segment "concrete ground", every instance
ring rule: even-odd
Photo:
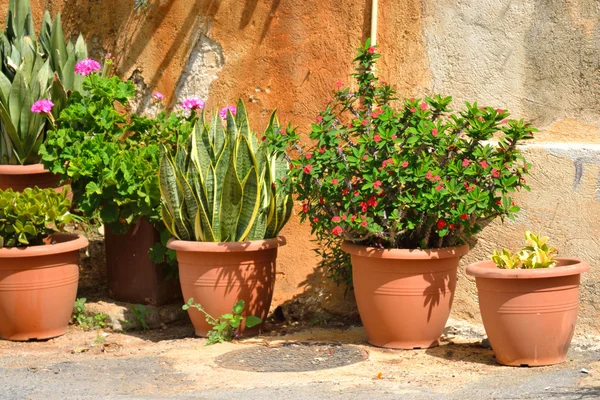
[[[492,350],[485,346],[482,327],[451,320],[439,346],[431,349],[406,351],[375,348],[368,345],[362,327],[333,328],[274,325],[272,331],[266,335],[233,343],[206,346],[204,340],[193,336],[192,327],[186,319],[161,328],[140,332],[85,331],[73,326],[63,337],[41,342],[16,342],[0,341],[0,400],[75,399],[182,399],[337,399],[594,399],[600,398],[600,343],[589,337],[575,337],[567,363],[556,366],[533,368],[504,367],[495,363]],[[293,342],[333,342],[351,344],[363,350],[368,358],[363,362],[338,368],[307,372],[277,372],[267,373],[230,370],[219,365],[220,357],[225,353],[254,346],[270,347]]]

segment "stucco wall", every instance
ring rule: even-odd
[[[515,222],[495,223],[485,229],[462,264],[484,258],[493,248],[517,246],[525,229],[542,230],[551,236],[563,255],[588,259],[593,270],[583,278],[583,288],[580,331],[600,333],[600,321],[595,304],[600,269],[600,230],[596,222],[600,211],[600,62],[600,3],[596,0],[380,0],[378,41],[383,55],[379,75],[396,86],[402,96],[439,93],[511,110],[514,116],[532,120],[541,131],[526,152],[535,165],[529,180],[533,191],[517,195],[523,210]],[[116,56],[120,75],[135,78],[139,87],[147,91],[139,100],[142,107],[152,90],[163,91],[172,105],[178,96],[195,94],[207,98],[210,106],[233,103],[238,96],[247,102],[255,129],[262,129],[271,110],[277,106],[282,120],[291,120],[305,130],[337,80],[344,80],[351,71],[355,45],[369,36],[371,1],[329,0],[195,0],[152,0],[153,6],[143,12],[133,12],[133,1],[113,0],[32,0],[39,22],[43,8],[62,12],[68,33],[83,32],[97,57],[109,52]],[[351,313],[354,309],[351,301],[314,271],[317,260],[311,250],[309,227],[294,219],[285,229],[289,245],[281,250],[274,307],[293,298],[313,310],[321,308],[333,313]],[[474,282],[461,274],[453,316],[478,319]],[[289,313],[302,313],[303,307],[289,307]],[[0,15],[4,15],[7,0],[1,0]]]

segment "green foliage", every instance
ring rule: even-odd
[[[131,305],[130,304],[129,308],[133,315],[133,317],[138,329],[143,330],[149,330],[146,320],[147,316],[153,312],[150,309],[143,305],[139,304]]]
[[[534,234],[529,231],[525,231],[525,246],[521,249],[513,253],[506,249],[502,249],[500,253],[494,249],[491,259],[499,268],[506,269],[515,269],[519,268],[524,269],[547,268],[555,267],[557,263],[554,258],[557,253],[557,249],[553,247],[549,247],[547,243],[549,238]]]
[[[52,112],[56,118],[59,114],[72,90],[81,90],[82,77],[74,74],[75,63],[87,57],[87,48],[81,34],[75,44],[65,39],[59,13],[53,22],[46,10],[38,39],[36,39],[29,0],[10,0],[5,30],[0,37],[0,164],[30,164],[39,162],[38,149],[44,140],[48,123],[44,117],[30,111],[34,102],[40,99],[51,98],[54,104]]]
[[[47,142],[39,148],[44,166],[54,173],[62,175],[63,181],[70,180],[75,208],[87,217],[101,220],[113,233],[123,234],[129,231],[141,218],[145,218],[160,230],[164,231],[160,214],[160,193],[157,174],[159,163],[160,149],[163,144],[173,146],[180,140],[187,138],[197,116],[193,113],[187,117],[172,113],[161,112],[153,118],[127,113],[128,102],[135,96],[135,86],[128,81],[91,74],[83,81],[84,93],[74,93],[57,121],[57,130],[49,131]],[[174,253],[158,243],[149,254],[156,263],[164,262],[165,257],[174,262]],[[163,238],[165,244],[168,236]]]
[[[195,308],[206,316],[206,322],[214,327],[209,332],[207,338],[207,345],[219,343],[233,340],[244,319],[245,318],[241,315],[245,306],[244,300],[239,300],[233,307],[231,314],[225,314],[218,318],[215,318],[206,312],[200,304],[194,304],[193,298],[190,298],[187,303],[182,306],[182,310],[187,310],[190,308]],[[263,321],[259,318],[254,316],[247,316],[245,319],[245,325],[247,328],[251,328],[261,323]]]
[[[41,245],[47,236],[62,229],[64,225],[72,220],[72,216],[69,212],[71,202],[66,198],[67,192],[57,193],[52,189],[41,189],[37,188],[26,188],[22,193],[8,189],[0,192],[0,247],[17,247]]]
[[[159,178],[163,204],[162,215],[165,226],[178,239],[212,242],[231,242],[262,239],[275,237],[289,219],[293,204],[289,183],[286,178],[289,167],[285,152],[278,149],[268,138],[281,135],[285,130],[280,126],[274,112],[260,144],[250,129],[244,105],[240,99],[235,116],[227,110],[225,127],[217,116],[213,115],[212,122],[206,121],[202,115],[186,143],[174,150],[165,146],[160,165]]]
[[[75,300],[73,312],[71,319],[72,323],[76,324],[85,330],[94,330],[104,328],[106,324],[105,322],[108,318],[107,314],[101,313],[90,315],[86,311],[85,304],[87,300],[86,298],[79,298]]]

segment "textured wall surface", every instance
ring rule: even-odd
[[[585,258],[593,268],[582,280],[581,332],[600,333],[600,321],[594,301],[600,289],[600,229],[597,224],[600,207],[600,1],[594,0],[384,0],[380,1],[378,42],[383,56],[378,72],[381,78],[394,84],[403,96],[439,93],[454,96],[459,103],[466,100],[508,109],[517,117],[532,120],[541,131],[526,152],[535,165],[529,180],[533,191],[516,196],[523,210],[515,221],[493,223],[485,229],[462,264],[485,258],[493,248],[518,246],[525,229],[541,230],[552,236],[562,255]],[[207,99],[210,107],[233,103],[239,97],[246,101],[255,130],[262,129],[271,110],[278,107],[282,121],[291,120],[305,130],[338,80],[345,80],[351,71],[355,45],[369,36],[371,1],[329,0],[195,0],[152,0],[152,7],[143,12],[133,11],[133,1],[113,0],[32,0],[39,23],[43,7],[62,12],[67,32],[84,34],[96,58],[110,52],[117,57],[118,72],[124,77],[133,79],[142,91],[137,102],[143,108],[152,90],[162,91],[173,105],[180,96],[196,95]],[[287,313],[302,317],[321,309],[334,314],[355,313],[351,295],[344,299],[343,291],[326,282],[314,267],[317,261],[311,250],[309,227],[294,219],[284,230],[290,244],[280,250],[279,269],[274,306],[285,303]],[[477,320],[478,316],[474,283],[461,272],[453,316]],[[7,0],[0,0],[0,16],[4,15]]]

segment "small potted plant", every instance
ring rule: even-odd
[[[511,192],[526,187],[524,177],[529,167],[517,146],[535,131],[527,122],[507,119],[509,113],[505,110],[468,103],[462,110],[451,110],[451,98],[438,96],[407,99],[396,103],[393,89],[375,76],[375,61],[380,55],[367,43],[356,56],[356,89],[345,88],[338,81],[332,102],[326,103],[313,125],[310,134],[313,145],[304,148],[294,143],[299,152],[292,175],[303,206],[301,216],[310,221],[317,238],[329,246],[321,252],[324,265],[336,265],[338,273],[346,259],[341,250],[350,255],[354,290],[359,311],[369,342],[377,346],[396,348],[423,348],[436,345],[450,313],[456,282],[456,274],[459,258],[468,252],[467,240],[495,218],[511,217],[519,210],[510,197]]]
[[[174,254],[170,258],[165,245],[170,236],[162,223],[160,212],[161,197],[158,182],[158,171],[161,145],[183,140],[191,132],[197,113],[193,110],[186,116],[174,113],[168,114],[163,110],[151,117],[137,115],[129,110],[129,103],[136,93],[133,83],[110,75],[112,58],[106,57],[103,66],[95,60],[85,60],[75,65],[78,75],[85,76],[82,92],[73,94],[57,120],[51,122],[54,128],[40,149],[44,165],[52,172],[62,177],[63,181],[70,181],[73,195],[74,210],[87,218],[100,221],[104,226],[109,296],[114,299],[128,302],[161,305],[180,298]],[[155,93],[153,98],[158,108],[162,95]]]
[[[57,233],[73,218],[69,212],[70,202],[66,196],[66,192],[58,193],[52,189],[26,188],[22,193],[10,190],[0,191],[0,338],[11,340],[46,339],[62,335],[67,331],[77,292],[79,272],[79,250],[88,246],[88,240],[80,235]]]
[[[475,277],[478,293],[480,310],[484,326],[498,363],[513,366],[538,366],[556,364],[565,361],[575,327],[578,312],[580,275],[590,269],[587,262],[570,258],[555,258],[558,250],[548,245],[548,238],[528,231],[525,234],[525,247],[513,253],[506,249],[499,252],[494,250],[491,261],[484,261],[468,265],[466,273]]]
[[[11,188],[19,192],[28,187],[57,187],[60,178],[52,174],[41,165],[38,150],[45,139],[49,124],[42,114],[48,114],[57,118],[71,92],[81,90],[82,77],[75,75],[74,67],[75,63],[87,57],[87,48],[81,34],[75,44],[64,37],[59,13],[53,22],[49,14],[46,10],[37,41],[29,0],[11,0],[8,7],[6,27],[4,33],[0,33],[0,122],[0,189]]]
[[[230,106],[223,109],[219,116],[213,115],[210,123],[201,117],[186,145],[165,149],[160,165],[160,188],[163,202],[162,213],[164,223],[175,238],[168,243],[168,248],[176,250],[182,291],[185,299],[193,298],[209,315],[218,316],[231,312],[233,306],[241,299],[246,303],[242,317],[254,316],[265,322],[272,299],[278,246],[285,244],[285,239],[277,235],[291,216],[293,202],[287,177],[289,165],[278,138],[285,136],[285,130],[280,126],[274,112],[260,142],[250,129],[244,105],[240,100],[236,108]],[[199,310],[190,308],[188,312],[198,336],[205,336],[213,328]],[[259,329],[260,325],[249,332],[243,323],[240,332],[253,333]]]

